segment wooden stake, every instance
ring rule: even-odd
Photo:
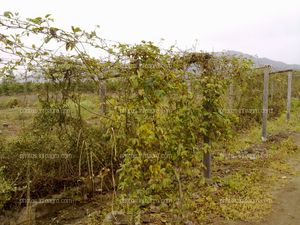
[[[286,118],[288,122],[290,118],[291,104],[291,100],[292,84],[292,73],[290,70],[288,73],[288,82],[287,97],[287,111]]]
[[[107,90],[106,89],[106,82],[104,81],[100,81],[99,84],[99,88],[100,102],[101,106],[100,110],[102,114],[106,114],[107,110],[106,99]]]
[[[267,124],[268,110],[268,106],[269,84],[269,67],[266,67],[264,71],[264,82],[263,99],[263,110],[262,127],[262,141],[266,141],[267,139]]]
[[[206,179],[210,179],[211,177],[211,152],[209,151],[207,151],[203,153],[203,163],[204,167],[205,167],[203,172]],[[211,143],[208,137],[206,135],[204,138],[204,143],[207,144],[211,145]]]

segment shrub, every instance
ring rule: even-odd
[[[11,198],[11,193],[15,190],[11,182],[6,179],[4,173],[5,166],[1,166],[0,169],[0,209],[2,209],[6,202],[8,202]]]

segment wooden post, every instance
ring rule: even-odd
[[[191,70],[192,65],[188,65],[190,66],[185,66],[184,70],[186,71],[186,75],[185,73],[184,77],[187,87],[188,92],[191,92],[191,82],[190,77],[192,69]]]
[[[229,111],[232,112],[234,105],[233,106],[234,92],[234,88],[233,83],[230,83],[229,88]]]
[[[27,97],[28,93],[28,79],[27,72],[28,72],[26,68],[25,75],[25,79],[24,90],[25,88],[24,93],[25,93],[24,96],[24,104],[26,108],[28,105],[28,101]]]
[[[204,167],[205,167],[203,172],[206,179],[210,179],[211,177],[211,152],[209,151],[207,151],[203,153],[203,163]],[[204,138],[204,143],[207,144],[211,145],[211,143],[208,137],[206,135]]]
[[[291,104],[291,100],[292,84],[292,73],[290,70],[288,73],[288,82],[287,97],[287,111],[286,118],[288,122],[290,118]]]
[[[105,80],[101,81],[99,83],[99,87],[100,103],[101,105],[100,110],[102,114],[106,114],[107,109],[106,104],[106,84]]]
[[[268,110],[268,106],[269,84],[269,72],[270,67],[268,66],[264,71],[264,82],[263,99],[263,110],[262,127],[262,141],[266,141],[267,139],[267,124]]]

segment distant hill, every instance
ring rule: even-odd
[[[245,57],[246,58],[253,60],[253,61],[257,67],[265,65],[270,65],[273,69],[278,70],[285,70],[287,69],[300,70],[300,65],[298,64],[287,64],[283,62],[273,60],[266,58],[261,58],[257,57],[237,51],[230,50],[228,51],[222,52],[228,55]]]

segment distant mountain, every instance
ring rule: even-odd
[[[288,70],[286,69],[300,70],[300,65],[298,64],[287,64],[279,61],[275,61],[267,58],[262,58],[256,57],[251,55],[236,51],[229,50],[229,51],[222,52],[225,54],[235,56],[240,56],[245,58],[250,59],[254,62],[257,67],[259,67],[265,65],[270,65],[273,69],[278,70]]]

